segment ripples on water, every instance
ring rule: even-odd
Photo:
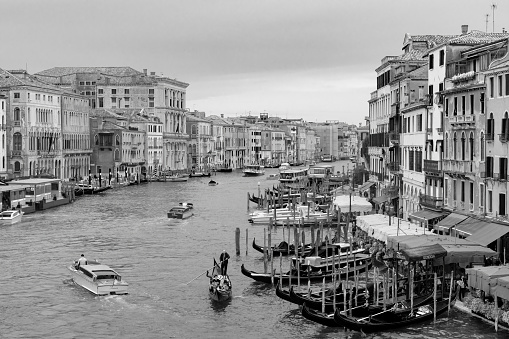
[[[256,271],[263,271],[261,256],[250,247],[246,256],[245,231],[249,230],[249,247],[254,237],[263,241],[263,227],[247,223],[247,192],[256,193],[258,181],[263,189],[277,183],[264,177],[246,178],[239,172],[218,174],[214,179],[220,183],[216,187],[207,186],[209,178],[192,178],[186,183],[152,183],[107,191],[102,195],[81,197],[73,204],[25,216],[20,224],[0,227],[0,310],[0,338],[247,338],[289,337],[324,338],[361,338],[360,333],[328,328],[303,319],[297,306],[283,301],[276,296],[272,287],[254,282],[240,273],[241,263]],[[493,327],[454,309],[450,318],[440,318],[436,325],[424,324],[394,332],[367,336],[381,338],[508,338],[509,332],[495,333]],[[130,285],[130,295],[98,297],[73,284],[66,267],[83,252],[88,259],[96,259],[115,268]],[[204,275],[190,282],[212,265],[224,248],[232,255],[228,269],[234,287],[234,298],[226,304],[216,304],[208,299],[208,280]],[[195,217],[182,221],[167,219],[166,212],[172,206],[185,201],[195,204]],[[235,257],[234,231],[238,226],[241,231],[241,256]],[[282,239],[281,229],[274,232],[274,243]],[[268,169],[267,174],[277,171]],[[284,268],[289,266],[285,259]]]

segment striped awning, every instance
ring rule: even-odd
[[[428,221],[445,216],[445,214],[444,213],[430,210],[420,210],[422,211],[417,211],[412,213],[408,216],[412,219],[420,222],[424,222]]]
[[[467,216],[455,213],[452,213],[442,220],[436,225],[434,225],[434,229],[437,230],[442,231],[449,232],[450,228],[462,222],[469,217]]]

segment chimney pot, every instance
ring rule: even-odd
[[[224,114],[219,115],[222,117],[220,118],[224,118]]]
[[[461,25],[461,29],[462,35],[465,34],[469,33],[468,32],[468,25]]]
[[[144,76],[145,75],[147,75],[147,69],[143,69]]]

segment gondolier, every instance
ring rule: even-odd
[[[230,257],[226,250],[223,250],[223,251],[220,256],[221,268],[221,274],[223,275],[227,275],[227,272],[228,260]]]

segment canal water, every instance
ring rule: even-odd
[[[241,274],[240,267],[244,263],[248,269],[263,271],[262,255],[249,247],[246,255],[246,228],[249,233],[249,245],[255,236],[263,244],[263,226],[248,224],[247,219],[247,192],[257,193],[259,181],[262,190],[278,183],[265,177],[243,177],[240,172],[219,173],[214,178],[220,185],[208,186],[208,178],[190,178],[187,183],[156,182],[107,191],[100,195],[81,197],[72,204],[34,214],[25,215],[21,223],[0,227],[0,338],[270,338],[360,338],[361,334],[322,326],[303,319],[297,306],[279,299],[271,286],[257,283]],[[449,318],[441,317],[436,324],[426,323],[392,332],[367,336],[381,338],[508,338],[509,332],[495,333],[492,327],[464,313],[454,310]],[[72,283],[67,267],[83,253],[89,259],[96,259],[115,268],[129,284],[130,295],[97,297]],[[228,269],[234,287],[234,298],[228,304],[218,305],[210,301],[208,295],[208,279],[204,276],[192,280],[210,267],[224,248],[232,257]],[[185,201],[194,203],[195,216],[184,221],[166,218],[166,212],[171,207]],[[235,230],[238,226],[241,231],[241,256],[235,256]],[[282,240],[282,229],[275,229],[274,242]],[[336,162],[336,169],[341,171],[346,162]],[[278,169],[268,169],[266,174],[275,173]]]

